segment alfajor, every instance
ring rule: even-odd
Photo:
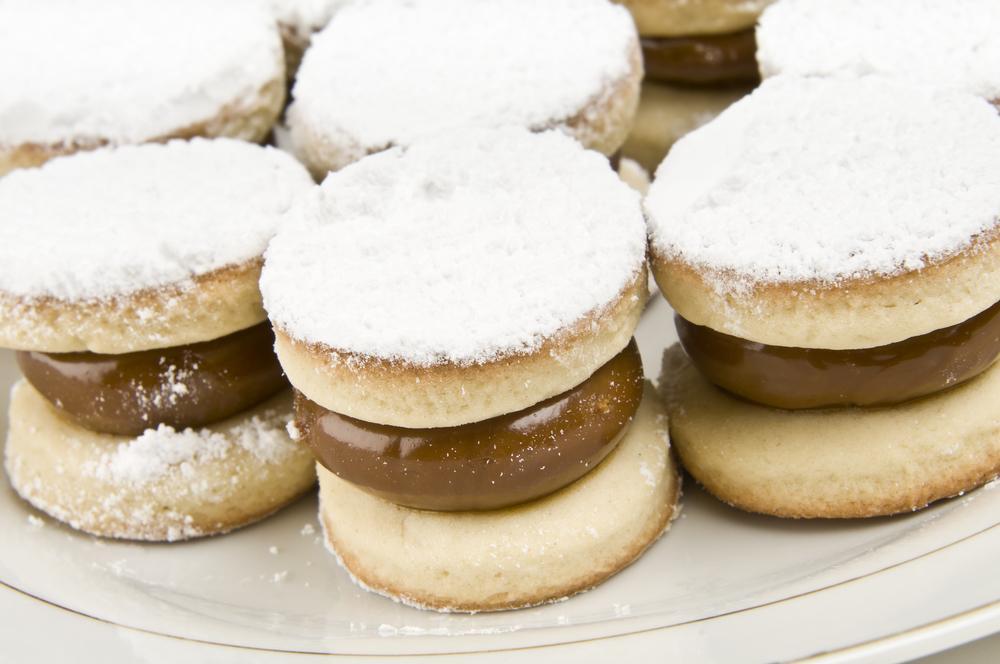
[[[224,532],[264,517],[305,491],[315,480],[309,451],[288,438],[285,428],[291,413],[291,395],[275,355],[257,284],[265,246],[293,201],[315,187],[305,169],[283,152],[230,139],[194,140],[96,150],[55,159],[38,168],[17,170],[0,182],[0,347],[15,348],[24,379],[13,387],[5,452],[6,469],[14,490],[36,507],[80,530],[100,536],[146,540],[175,540]]]
[[[328,177],[318,193],[298,206],[268,248],[261,283],[265,306],[275,327],[279,360],[297,391],[295,429],[316,453],[321,485],[321,519],[329,546],[353,577],[366,587],[410,604],[442,610],[498,610],[543,603],[590,588],[630,563],[664,532],[677,509],[679,485],[661,408],[644,383],[641,361],[632,335],[646,300],[644,224],[638,195],[617,178],[604,157],[560,133],[508,128],[500,130],[462,130],[372,155]]]
[[[909,80],[916,84],[956,89],[978,95],[1000,106],[1000,3],[993,0],[791,0],[779,0],[762,15],[757,31],[759,65],[764,77],[784,73],[800,75],[851,75],[880,74]]]
[[[287,116],[290,147],[317,178],[370,154],[394,146],[405,146],[430,134],[465,127],[519,126],[535,130],[557,128],[579,139],[586,146],[612,156],[626,139],[637,104],[642,67],[637,34],[628,12],[606,0],[418,0],[402,3],[390,0],[345,5],[315,38],[299,70]]]
[[[754,27],[759,15],[773,0],[617,0],[633,13],[639,31],[647,79],[684,86],[709,86],[748,85],[759,81],[755,53]]]
[[[264,6],[220,0],[175,0],[169,3],[140,0],[47,1],[13,0],[0,4],[0,175],[17,168],[38,165],[55,156],[107,145],[130,144],[196,136],[225,136],[254,141],[264,140],[281,111],[285,94],[285,73],[281,39],[272,13]]]
[[[646,202],[653,270],[662,291],[675,310],[681,345],[666,352],[661,386],[671,417],[671,434],[685,468],[720,499],[747,510],[789,517],[861,517],[915,510],[936,500],[972,489],[1000,473],[1000,241],[1000,116],[991,104],[973,95],[882,78],[795,78],[774,77],[709,124],[679,141],[659,168]]]

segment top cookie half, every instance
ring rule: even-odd
[[[638,195],[618,179],[605,158],[557,132],[533,134],[521,129],[463,130],[370,156],[328,177],[320,190],[295,208],[288,223],[269,245],[261,281],[265,305],[276,332],[279,357],[293,385],[325,408],[370,422],[410,427],[454,426],[520,410],[576,386],[623,349],[632,335],[645,299],[644,225]]]
[[[294,199],[315,187],[304,168],[284,152],[230,139],[198,140],[103,149],[57,158],[38,168],[17,170],[0,180],[0,347],[49,352],[86,351],[121,353],[189,344],[223,336],[265,320],[257,284],[263,251]]]
[[[770,345],[836,349],[865,348],[884,345],[960,323],[1000,301],[1000,113],[981,97],[876,77],[855,79],[774,77],[705,126],[678,141],[658,169],[646,202],[654,271],[661,289],[679,314],[691,322],[731,335]]]
[[[265,138],[282,108],[285,91],[282,44],[273,15],[264,5],[224,0],[174,0],[165,3],[142,0],[44,0],[8,0],[0,5],[0,174],[18,167],[37,165],[54,156],[102,146],[201,136],[226,136],[256,141]]]
[[[763,77],[781,74],[812,75],[856,75],[879,74],[908,80],[916,84],[956,89],[981,96],[1000,105],[1000,3],[995,0],[781,0],[764,11],[757,30],[758,60]]]
[[[580,139],[586,146],[611,155],[624,141],[636,110],[642,69],[637,33],[628,11],[605,0],[414,0],[404,3],[393,0],[377,0],[345,6],[313,41],[299,71],[288,116],[294,150],[318,178],[368,154],[393,146],[408,145],[424,136],[463,127],[520,126],[534,130],[559,128]]]

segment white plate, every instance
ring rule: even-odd
[[[3,643],[16,644],[41,625],[62,625],[67,634],[87,633],[96,642],[119,643],[123,638],[154,661],[212,651],[219,662],[244,648],[302,653],[401,654],[476,652],[488,659],[497,656],[486,651],[543,646],[540,657],[651,647],[713,659],[780,660],[842,650],[838,658],[860,660],[877,653],[911,657],[1000,630],[1000,576],[993,571],[1000,540],[1000,491],[991,486],[911,515],[860,521],[796,522],[744,514],[718,503],[687,482],[681,519],[640,561],[595,590],[562,603],[529,610],[469,616],[419,612],[357,589],[320,543],[313,496],[262,523],[224,537],[170,545],[149,545],[104,541],[73,532],[24,505],[5,483],[0,490],[0,583],[0,615],[18,617],[1,621]],[[675,339],[668,306],[658,299],[646,314],[637,333],[648,375],[656,377],[663,348]],[[0,353],[0,387],[4,395],[17,374],[11,353]],[[63,612],[58,607],[105,622],[89,620]],[[45,647],[66,645],[55,639]]]

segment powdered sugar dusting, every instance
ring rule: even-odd
[[[277,235],[268,249],[261,284],[266,308],[273,322],[296,338],[357,354],[424,365],[442,362],[479,363],[510,353],[531,352],[552,335],[615,301],[624,288],[636,279],[645,264],[644,225],[638,194],[618,179],[605,158],[557,132],[538,134],[510,127],[502,130],[466,130],[374,155],[329,176],[319,191],[294,209],[286,229]]]
[[[980,95],[992,100],[1000,99],[1000,3],[994,0],[782,0],[764,12],[757,31],[758,61],[764,76],[786,73],[805,75],[849,74],[858,75],[877,73],[906,78],[918,83],[958,89]]]
[[[269,0],[269,4],[277,21],[281,24],[293,29],[297,34],[306,35],[325,26],[339,6],[346,4],[350,0]]]
[[[408,145],[419,137],[459,127],[516,125],[537,129],[553,126],[577,114],[610,83],[627,75],[629,50],[636,40],[635,28],[626,10],[605,0],[467,0],[372,0],[345,6],[313,41],[297,76],[289,118],[291,126],[305,124],[342,144],[356,144],[356,158],[391,145]]]
[[[938,91],[878,77],[811,79],[775,77],[719,116],[716,120],[680,140],[660,166],[645,203],[653,245],[658,252],[726,276],[720,287],[726,289],[764,282],[838,281],[872,274],[887,275],[917,269],[969,246],[976,236],[996,229],[1000,212],[1000,116],[988,102],[965,93]]]
[[[259,257],[293,200],[315,187],[304,168],[283,152],[229,139],[195,140],[97,150],[52,160],[38,169],[17,170],[0,180],[0,291],[20,296],[52,296],[68,300],[95,299],[188,281],[191,277]]]
[[[136,142],[160,137],[216,116],[224,105],[244,101],[271,80],[280,80],[283,71],[281,43],[273,17],[264,6],[233,0],[173,0],[164,3],[145,0],[44,0],[11,0],[0,3],[0,136],[0,145],[105,139],[114,142]]]
[[[267,463],[278,463],[295,452],[297,446],[286,437],[284,430],[287,412],[277,409],[260,416],[256,415],[224,432],[206,428],[177,430],[161,423],[156,429],[149,429],[135,439],[120,443],[115,451],[104,455],[84,469],[85,473],[100,480],[117,484],[142,485],[152,482],[170,473],[179,473],[184,477],[194,477],[196,464],[212,460],[224,459],[237,447],[244,449],[261,461]]]

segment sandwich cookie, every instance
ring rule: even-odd
[[[909,80],[916,84],[956,89],[981,96],[1000,106],[1000,3],[989,0],[780,0],[762,15],[757,31],[758,57],[762,74],[768,76],[784,73],[800,75],[851,75],[880,74]]]
[[[328,177],[319,191],[293,210],[294,219],[274,238],[267,252],[261,283],[266,309],[275,327],[279,359],[297,392],[294,432],[316,452],[321,485],[320,515],[331,550],[361,585],[410,604],[442,610],[500,610],[551,601],[590,588],[630,563],[664,531],[677,510],[680,483],[671,456],[662,408],[644,385],[641,361],[632,335],[646,300],[644,224],[637,194],[619,180],[604,157],[561,133],[506,129],[457,131],[373,155]]]
[[[130,144],[198,136],[227,136],[256,142],[265,139],[284,105],[285,85],[282,45],[273,16],[265,7],[217,0],[178,0],[164,3],[141,0],[116,0],[32,2],[17,0],[0,4],[0,142],[0,175],[16,168],[36,166],[57,155],[109,145]]]
[[[270,5],[278,24],[284,49],[286,77],[289,82],[293,80],[305,51],[309,45],[313,34],[325,27],[339,6],[348,0],[270,0]]]
[[[36,507],[78,529],[100,536],[146,540],[175,540],[224,532],[264,517],[305,491],[315,480],[309,451],[288,438],[285,427],[291,416],[291,395],[273,351],[273,334],[267,325],[257,284],[265,246],[292,202],[315,187],[304,168],[284,153],[238,140],[198,140],[103,149],[55,159],[39,168],[12,172],[0,183],[0,346],[16,349],[24,379],[13,388],[5,453],[6,468],[14,489]]]
[[[1000,367],[1000,200],[1000,114],[977,96],[876,77],[856,79],[775,77],[707,125],[679,141],[658,170],[646,202],[654,275],[674,310],[683,351],[668,350],[661,385],[671,416],[671,434],[687,470],[720,499],[747,510],[789,517],[861,517],[909,511],[982,484],[1000,472]]]
[[[661,82],[689,86],[754,85],[759,79],[755,55],[754,25],[761,12],[772,0],[620,0],[634,15],[640,35],[647,78]]]
[[[317,179],[369,154],[394,146],[407,146],[424,136],[463,127],[521,126],[535,131],[556,128],[578,138],[585,146],[612,156],[621,146],[629,130],[637,106],[642,67],[637,34],[628,13],[608,0],[414,0],[403,4],[392,0],[378,0],[344,6],[325,29],[316,35],[298,74],[287,116],[290,147]]]

